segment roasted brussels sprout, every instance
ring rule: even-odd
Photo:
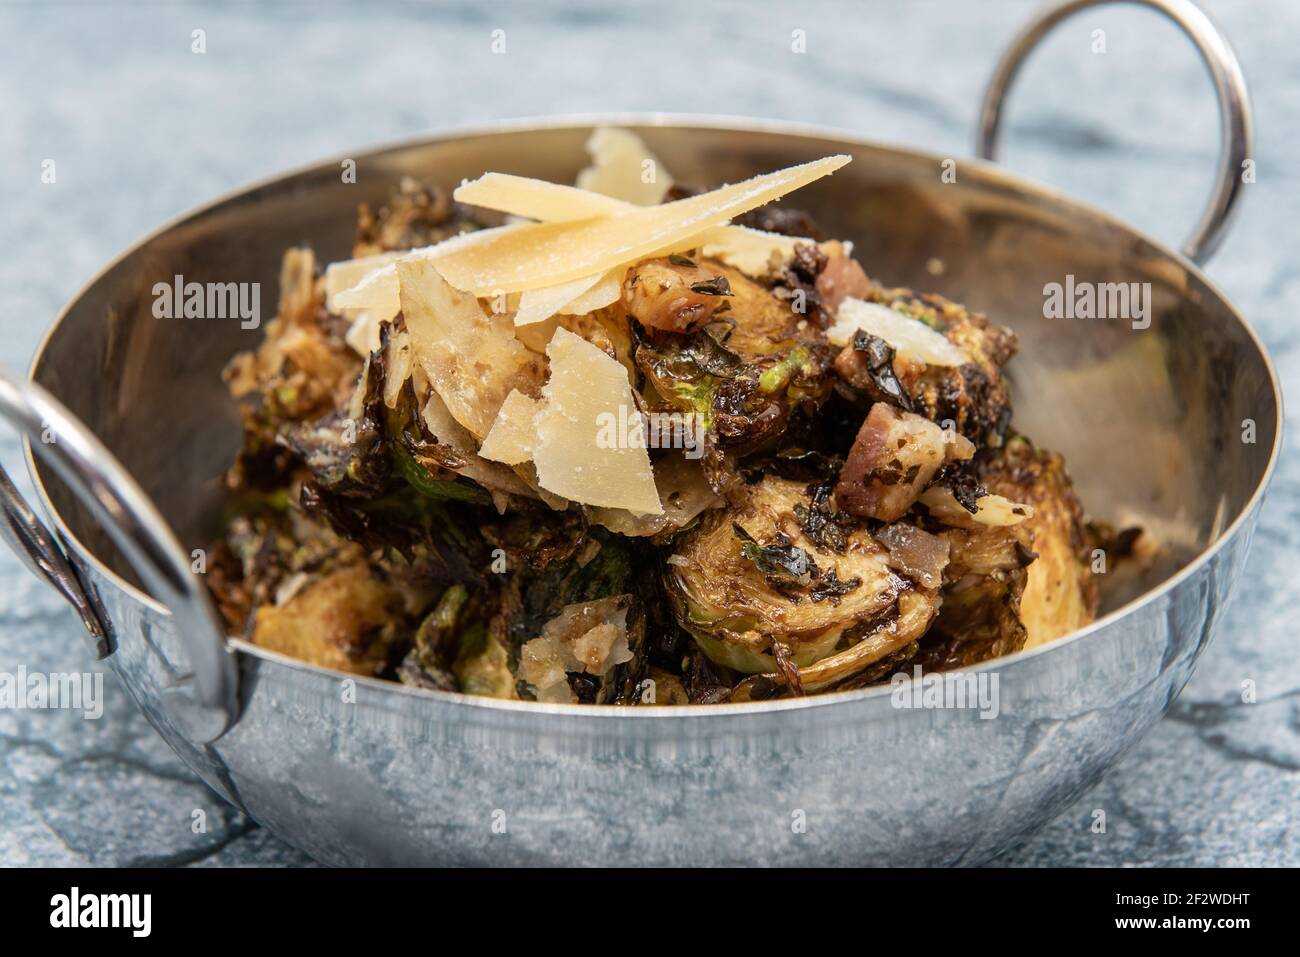
[[[728,304],[725,297],[732,295],[728,279],[717,270],[710,270],[688,257],[674,255],[669,257],[647,260],[631,268],[623,282],[622,304],[627,313],[646,327],[672,333],[687,333],[697,330]]]
[[[705,471],[714,489],[720,492],[735,486],[735,462],[779,438],[795,413],[812,414],[832,390],[834,349],[799,326],[807,321],[764,287],[735,270],[708,262],[708,269],[728,285],[727,310],[715,313],[712,323],[688,335],[641,329],[634,359],[644,378],[647,407],[699,415],[705,430]]]
[[[948,582],[942,592],[942,607],[933,627],[920,643],[920,653],[915,662],[925,670],[946,670],[967,666],[979,661],[1022,650],[1027,634],[1020,617],[1020,600],[1026,577],[1025,568],[1035,557],[1024,545],[1027,534],[1016,526],[978,526],[971,529],[949,529],[940,534],[949,544],[950,561],[944,576]]]
[[[838,550],[825,540],[820,544],[806,532],[798,517],[816,506],[807,484],[770,475],[741,490],[731,508],[706,514],[699,527],[682,537],[667,561],[669,589],[681,624],[715,663],[740,672],[776,674],[793,685],[796,673],[783,665],[783,657],[801,674],[805,691],[844,678],[923,633],[937,607],[937,592],[907,579],[891,568],[890,551],[862,527],[847,531]]]
[[[478,602],[472,600],[471,592],[461,583],[447,588],[434,607],[421,622],[412,639],[413,646],[398,669],[398,680],[413,686],[441,690],[457,690],[457,681],[453,673],[454,664],[468,651],[471,656],[478,653],[484,627]]]
[[[468,694],[507,699],[518,699],[516,678],[510,667],[506,639],[504,617],[498,614],[491,619],[486,626],[466,633],[452,669],[461,691]]]
[[[1025,647],[1034,647],[1056,639],[1090,622],[1096,616],[1098,601],[1096,582],[1090,567],[1084,516],[1060,455],[1038,450],[1023,435],[1011,437],[984,470],[983,481],[990,491],[1033,506],[1033,515],[1022,524],[1036,558],[1026,569],[1027,577],[1020,603],[1020,616],[1027,633]]]
[[[259,646],[322,666],[372,676],[386,667],[395,641],[403,634],[403,600],[400,592],[359,559],[304,583],[299,589],[276,604],[259,607],[253,621],[252,641]]]

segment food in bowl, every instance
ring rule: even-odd
[[[851,244],[824,236],[811,215],[771,203],[849,162],[836,155],[711,190],[678,183],[630,131],[600,129],[590,139],[591,164],[572,187],[491,172],[452,191],[408,179],[383,209],[361,208],[353,259],[320,267],[308,248],[285,253],[278,314],[261,345],[231,361],[226,378],[243,414],[244,444],[228,475],[231,511],[207,578],[230,629],[256,645],[332,669],[445,691],[556,703],[666,705],[753,701],[864,687],[900,671],[952,669],[1049,642],[1093,620],[1098,604],[1092,550],[1134,539],[1087,522],[1061,458],[1015,431],[1002,369],[1017,350],[1015,333],[946,299],[882,285],[854,261]]]

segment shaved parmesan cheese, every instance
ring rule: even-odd
[[[531,461],[511,467],[513,471],[529,486],[535,496],[554,511],[565,511],[572,505],[568,500],[541,488],[537,481],[536,470]]]
[[[516,327],[543,321],[562,311],[566,305],[590,291],[594,286],[602,280],[603,275],[593,275],[555,286],[522,293],[514,321]]]
[[[685,527],[706,509],[723,506],[726,502],[707,484],[700,461],[688,459],[685,455],[675,452],[657,459],[654,469],[657,490],[665,511],[660,515],[646,516],[634,515],[625,510],[609,508],[594,508],[588,513],[591,521],[619,534],[632,537],[648,536]]]
[[[479,295],[538,289],[605,272],[648,255],[692,242],[701,234],[739,214],[762,205],[833,172],[850,160],[841,154],[760,176],[743,182],[675,202],[587,220],[519,225],[509,234],[494,237],[440,257],[439,270],[452,286]]]
[[[326,269],[324,279],[324,289],[327,306],[331,312],[337,312],[333,303],[333,296],[358,284],[371,272],[395,261],[405,254],[400,252],[388,252],[329,264]]]
[[[650,152],[640,137],[626,129],[602,127],[594,130],[585,147],[592,159],[592,165],[579,172],[576,183],[580,188],[639,205],[654,205],[660,203],[674,181],[655,155]]]
[[[380,347],[381,343],[380,326],[382,321],[377,314],[364,310],[357,314],[344,337],[345,343],[358,354],[364,357],[369,355]]]
[[[464,184],[454,193],[457,201],[540,222],[566,222],[618,215],[639,209],[636,205],[588,190],[508,174],[488,173],[476,180]],[[785,259],[793,255],[794,243],[815,241],[783,236],[739,226],[724,225],[713,228],[686,242],[679,241],[638,258],[654,258],[702,245],[706,256],[720,259],[752,275],[765,275],[772,252],[779,252]],[[586,310],[608,305],[612,300]],[[571,314],[582,314],[575,307]]]
[[[717,230],[701,247],[701,257],[719,260],[753,277],[760,278],[770,275],[773,271],[774,259],[783,264],[793,257],[796,244],[816,245],[815,240],[799,237],[793,237],[737,226]]]
[[[1000,495],[988,494],[979,497],[975,502],[977,511],[973,514],[961,505],[950,490],[944,486],[932,485],[919,496],[918,502],[924,505],[932,516],[945,524],[963,528],[975,528],[979,526],[1011,526],[1019,524],[1034,515],[1033,506],[1014,502]]]
[[[426,375],[433,390],[442,398],[454,419],[480,440],[488,434],[497,413],[512,388],[536,384],[540,377],[540,360],[515,339],[508,319],[486,316],[475,298],[451,288],[428,258],[411,258],[394,263],[399,281],[401,307],[417,363]]]
[[[566,666],[569,656],[564,653],[565,649],[543,636],[526,641],[520,650],[519,676],[533,688],[535,699],[541,703],[559,703],[566,704],[579,703],[577,698],[568,682]]]
[[[517,465],[532,459],[536,433],[535,417],[542,404],[515,389],[508,395],[479,451],[483,458],[511,465]]]
[[[518,226],[505,226],[462,233],[434,245],[335,263],[328,267],[326,277],[327,308],[331,313],[344,314],[365,310],[372,313],[374,322],[391,321],[400,309],[396,262],[403,259],[419,258],[434,262],[444,255],[508,233]],[[332,288],[330,277],[332,271],[335,275]]]
[[[390,263],[366,273],[357,284],[334,294],[324,303],[330,312],[341,313],[363,310],[390,318],[396,315],[402,306],[398,299],[398,273],[394,264]]]
[[[590,602],[567,605],[543,627],[541,636],[528,641],[521,647],[519,675],[534,688],[537,700],[544,702],[573,703],[578,701],[567,680],[567,672],[603,675],[633,658],[627,638],[627,599],[623,596],[612,596]]]
[[[543,390],[544,405],[536,417],[536,442],[533,455],[540,487],[573,501],[588,505],[621,508],[641,514],[663,513],[645,443],[626,442],[611,423],[645,420],[636,405],[625,367],[579,336],[560,327],[546,350],[550,363],[550,378]]]
[[[560,316],[553,316],[545,320],[522,326],[515,326],[516,339],[531,351],[540,355],[544,355],[546,348],[554,334],[555,330],[560,324]]]
[[[864,331],[883,340],[895,349],[900,357],[930,365],[954,367],[964,365],[968,360],[965,354],[944,336],[921,321],[878,303],[847,297],[839,306],[835,322],[827,331],[826,336],[831,343],[838,346],[848,345],[858,331]]]
[[[567,315],[583,315],[610,306],[621,298],[623,281],[628,266],[621,265],[601,276],[593,286],[561,308],[560,313]]]
[[[456,201],[543,222],[563,222],[620,214],[637,208],[631,204],[596,192],[537,179],[501,173],[489,172],[475,180],[462,183],[453,193]]]
[[[330,312],[337,314],[360,311],[367,311],[380,318],[379,321],[391,320],[400,309],[396,269],[393,262],[365,274],[355,285],[336,293],[327,300],[327,307]]]

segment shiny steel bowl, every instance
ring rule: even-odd
[[[509,125],[410,142],[358,155],[357,184],[343,184],[338,159],[263,182],[174,221],[121,255],[86,286],[56,320],[26,380],[0,379],[0,412],[30,436],[32,475],[56,530],[48,533],[4,479],[1,489],[10,543],[77,605],[99,648],[162,736],[211,787],[279,836],[325,863],[925,864],[982,862],[1060,812],[1162,715],[1189,676],[1239,575],[1281,436],[1281,398],[1271,363],[1250,327],[1192,262],[1104,213],[979,161],[961,161],[956,183],[943,182],[941,158],[821,131],[743,121],[624,117],[681,181],[715,184],[841,151],[855,161],[797,197],[832,236],[852,239],[869,273],[887,282],[940,292],[1015,328],[1023,347],[1010,367],[1018,429],[1065,455],[1081,497],[1096,518],[1143,525],[1165,548],[1146,573],[1104,576],[1102,618],[1054,644],[981,665],[999,679],[1000,714],[990,721],[967,709],[899,709],[889,687],[768,703],[691,707],[608,708],[507,702],[429,691],[330,672],[224,637],[188,555],[219,530],[222,475],[240,444],[239,420],[219,376],[225,362],[261,335],[232,323],[153,319],[151,287],[180,273],[189,281],[260,282],[268,308],[284,249],[308,242],[323,261],[348,257],[359,201],[380,202],[407,173],[449,184],[491,169],[571,182],[593,122]],[[1226,135],[1221,186],[1189,253],[1211,249],[1236,195],[1232,172],[1251,142],[1247,100],[1230,50],[1186,0],[1158,0],[1206,52],[1219,85]],[[1149,330],[1120,321],[1044,319],[1044,286],[1070,275],[1081,281],[1151,283],[1155,311]],[[983,119],[984,153],[992,153],[1000,97],[1025,50],[1063,13],[1054,11],[1028,31],[999,70]]]

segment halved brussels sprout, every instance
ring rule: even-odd
[[[1028,566],[1026,582],[1020,604],[1020,617],[1027,632],[1026,649],[1052,641],[1094,620],[1099,602],[1097,585],[1090,566],[1083,512],[1060,455],[1037,449],[1023,436],[1012,436],[987,465],[983,478],[990,491],[1027,503],[1032,511],[1022,527],[1028,534],[1029,546],[1038,557]]]
[[[730,508],[706,513],[699,526],[683,537],[668,561],[666,579],[679,621],[713,662],[744,673],[771,673],[793,685],[791,665],[806,679],[806,691],[840,680],[921,635],[938,607],[937,591],[916,585],[892,569],[889,550],[862,527],[846,528],[841,551],[816,543],[807,533],[798,516],[809,516],[813,503],[808,484],[769,475],[758,483],[741,489]],[[834,658],[831,666],[813,667]]]
[[[686,335],[643,326],[639,318],[631,325],[636,336],[635,363],[642,376],[641,393],[651,411],[685,412],[699,416],[705,431],[704,469],[711,486],[720,493],[731,488],[737,480],[735,462],[777,439],[797,412],[810,413],[831,395],[834,350],[809,328],[807,317],[792,310],[790,303],[777,297],[771,289],[712,261],[702,260],[698,267],[724,280],[729,294],[724,297],[726,308],[711,314],[712,322]]]

